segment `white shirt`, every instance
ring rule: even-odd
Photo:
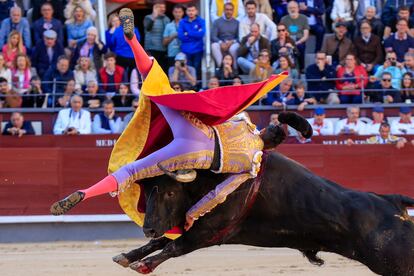
[[[336,123],[335,130],[334,134],[337,135],[341,132],[342,129],[346,128],[354,130],[357,134],[362,134],[364,133],[364,129],[366,126],[366,124],[358,119],[356,123],[348,123],[348,119],[345,119],[341,120]]]
[[[239,28],[239,40],[241,41],[243,37],[247,36],[250,32],[251,23],[257,23],[260,27],[260,29],[261,35],[265,37],[270,41],[276,38],[277,38],[277,28],[275,23],[271,20],[270,20],[268,16],[263,13],[256,13],[255,20],[256,21],[252,22],[246,14],[240,21]]]
[[[395,135],[403,135],[407,134],[410,135],[414,134],[414,123],[413,119],[411,119],[411,123],[408,124],[404,123],[400,123],[400,120],[396,120],[392,122],[391,127],[391,133]]]
[[[117,117],[117,119],[116,120],[112,119],[109,120],[109,124],[110,130],[106,129],[102,127],[102,123],[99,114],[97,114],[94,116],[92,128],[94,134],[114,134],[121,133],[123,129],[123,126],[121,117]]]
[[[381,123],[377,123],[371,122],[373,123],[366,124],[365,128],[361,134],[362,135],[377,135],[379,134],[379,130]]]
[[[334,0],[333,7],[331,13],[331,18],[334,22],[338,17],[346,20],[344,21],[352,21],[353,19],[350,2],[351,0]],[[355,0],[353,1],[354,5],[354,10],[356,11],[358,7],[358,2],[359,1]]]
[[[314,119],[315,118],[309,118],[311,119],[307,119],[309,123],[312,127],[314,136],[325,135],[333,135],[334,133],[334,128],[332,122],[328,120],[324,120],[322,125],[315,124]]]
[[[56,135],[61,135],[68,127],[72,127],[76,129],[81,134],[91,134],[91,115],[89,111],[82,109],[78,112],[74,112],[71,108],[66,108],[68,109],[63,109],[59,111],[57,119],[54,126],[53,133]]]

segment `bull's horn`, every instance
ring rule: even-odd
[[[173,172],[171,172],[161,165],[161,163],[157,163],[157,166],[168,176],[179,182],[187,183],[190,182],[194,181],[196,178],[197,174],[195,170],[180,170],[175,173]]]

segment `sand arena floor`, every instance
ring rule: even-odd
[[[281,248],[272,249],[243,246],[218,246],[200,250],[179,258],[169,260],[158,267],[152,275],[201,275],[210,276],[214,275],[239,276],[258,275],[262,276],[269,275],[315,275],[319,276],[344,275],[360,276],[359,275],[375,275],[360,264],[337,255],[324,253],[319,255],[326,261],[325,266],[319,267],[310,264],[298,251]],[[27,276],[70,275],[138,275],[135,271],[120,266],[112,262],[111,257],[144,244],[146,240],[122,240],[118,241],[68,242],[17,244],[0,244],[0,276],[18,276],[23,275]]]

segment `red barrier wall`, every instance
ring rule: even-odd
[[[0,137],[0,215],[44,215],[49,214],[49,207],[51,203],[77,189],[84,188],[98,181],[106,175],[106,169],[112,144],[116,136],[104,136],[93,135],[78,137],[48,136],[14,138],[16,137]],[[353,146],[335,145],[283,145],[278,148],[280,152],[301,163],[314,172],[348,187],[380,193],[401,193],[414,197],[414,147],[410,145],[400,150],[390,145],[357,145]],[[121,213],[116,198],[111,199],[108,194],[100,197],[88,200],[73,210],[71,214],[88,214]]]

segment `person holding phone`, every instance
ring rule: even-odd
[[[168,77],[169,75],[170,82],[177,82],[182,84],[185,90],[189,90],[193,89],[196,84],[196,71],[194,67],[187,65],[187,59],[185,54],[181,52],[176,55],[175,60],[175,64],[169,68],[168,73]]]

